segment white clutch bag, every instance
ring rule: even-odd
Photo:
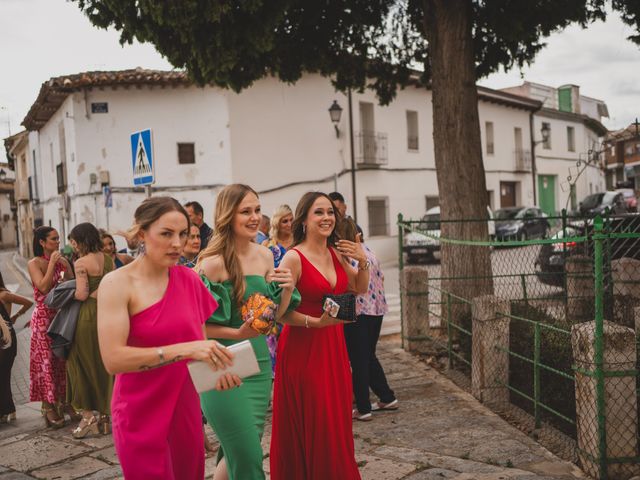
[[[227,347],[225,347],[233,353],[233,365],[224,369],[213,371],[209,364],[203,361],[193,361],[187,365],[192,381],[198,393],[209,391],[214,389],[220,376],[226,373],[234,374],[241,378],[245,378],[257,374],[260,370],[254,350],[249,340],[245,340]]]

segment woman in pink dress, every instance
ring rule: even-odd
[[[73,278],[72,270],[66,259],[59,253],[60,241],[59,234],[53,227],[41,226],[34,230],[33,248],[35,257],[28,262],[28,270],[32,283],[36,305],[33,311],[31,320],[26,326],[31,326],[32,331],[30,349],[30,401],[42,401],[42,413],[47,426],[58,428],[64,426],[64,419],[59,411],[61,404],[65,402],[66,388],[66,378],[65,361],[55,356],[51,348],[51,338],[46,334],[50,324],[57,311],[44,304],[44,300],[48,292],[64,279]]]
[[[270,454],[271,480],[301,479],[310,480],[338,479],[343,480],[360,480],[354,453],[351,406],[352,384],[342,322],[331,318],[323,310],[323,295],[349,292],[362,293],[367,291],[369,276],[367,259],[359,243],[335,239],[336,209],[327,195],[319,192],[309,192],[302,197],[298,204],[293,225],[294,248],[286,253],[281,268],[290,269],[303,300],[296,310],[283,316],[281,320],[286,323],[278,343],[273,405],[272,437]],[[349,259],[358,260],[358,269],[351,267]]]
[[[231,353],[214,341],[205,339],[203,324],[217,308],[217,304],[196,273],[177,264],[189,232],[189,217],[178,201],[169,197],[154,197],[144,201],[135,211],[135,224],[129,234],[140,240],[145,252],[132,263],[105,275],[98,290],[98,333],[101,355],[108,372],[116,375],[111,407],[114,444],[126,479],[201,480],[204,476],[204,443],[199,397],[189,376],[187,360],[205,361],[214,369],[231,364]],[[240,378],[227,374],[221,378],[216,388],[222,390],[240,385]]]

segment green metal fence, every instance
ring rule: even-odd
[[[548,426],[575,440],[569,457],[585,466],[587,462],[595,463],[598,479],[627,478],[638,473],[640,436],[638,424],[626,430],[613,443],[607,429],[618,432],[619,424],[616,414],[607,404],[616,405],[621,401],[634,404],[638,414],[640,337],[636,337],[636,348],[632,358],[606,358],[605,320],[640,331],[634,310],[640,307],[640,215],[603,215],[592,219],[572,217],[563,211],[560,216],[546,219],[549,229],[538,239],[515,240],[499,234],[488,240],[478,241],[444,238],[432,229],[426,228],[424,220],[407,220],[398,215],[399,263],[401,271],[405,265],[407,234],[412,233],[430,240],[428,249],[434,250],[439,245],[463,245],[491,250],[492,278],[496,295],[510,300],[510,312],[500,312],[500,316],[509,320],[510,332],[508,347],[499,347],[509,358],[509,377],[502,386],[509,390],[509,403],[531,414],[532,428]],[[445,356],[449,371],[471,376],[472,321],[469,312],[474,291],[459,295],[445,289],[442,284],[451,281],[470,284],[479,277],[444,278],[436,261],[422,267],[429,271],[428,282],[421,291],[410,295],[428,295],[428,309],[424,314],[434,327],[429,335],[408,338],[403,330],[403,337],[412,341],[428,341]],[[571,344],[572,326],[595,320],[594,362],[587,364],[574,360]],[[593,415],[576,416],[576,377],[581,375],[594,383],[595,398]],[[616,390],[631,381],[635,383],[635,399],[616,398]],[[487,222],[487,219],[440,220],[440,225],[449,222]],[[596,451],[577,448],[579,442],[597,444]],[[580,432],[593,432],[598,438],[578,438]],[[569,263],[580,266],[578,260],[584,261],[583,267],[567,272]]]

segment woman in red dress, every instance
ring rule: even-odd
[[[290,269],[302,298],[298,309],[283,316],[281,320],[286,324],[279,340],[274,388],[272,434],[270,464],[272,480],[288,480],[292,479],[323,480],[331,479],[358,480],[360,476],[355,459],[352,429],[352,384],[342,322],[329,317],[323,310],[322,299],[325,294],[362,293],[367,291],[369,279],[367,258],[359,243],[342,240],[336,241],[336,209],[327,195],[319,192],[309,192],[303,196],[297,206],[293,229],[295,247],[285,255],[280,267]],[[356,259],[361,267],[357,270],[351,267],[348,258]]]

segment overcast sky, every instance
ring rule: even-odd
[[[19,125],[37,96],[41,84],[52,77],[92,70],[114,70],[130,68],[171,69],[171,65],[149,45],[120,46],[117,32],[100,30],[92,26],[76,5],[65,0],[0,0],[0,57],[3,65],[0,75],[0,138],[7,136],[9,125],[13,134],[23,128]],[[524,79],[557,87],[564,84],[578,84],[582,94],[603,100],[607,103],[611,118],[603,122],[611,129],[623,128],[640,115],[640,48],[625,39],[632,32],[615,16],[611,14],[606,23],[601,22],[591,25],[588,30],[572,27],[549,37],[547,48],[540,53],[532,67],[493,75],[479,83],[489,87],[498,88],[520,84]]]

